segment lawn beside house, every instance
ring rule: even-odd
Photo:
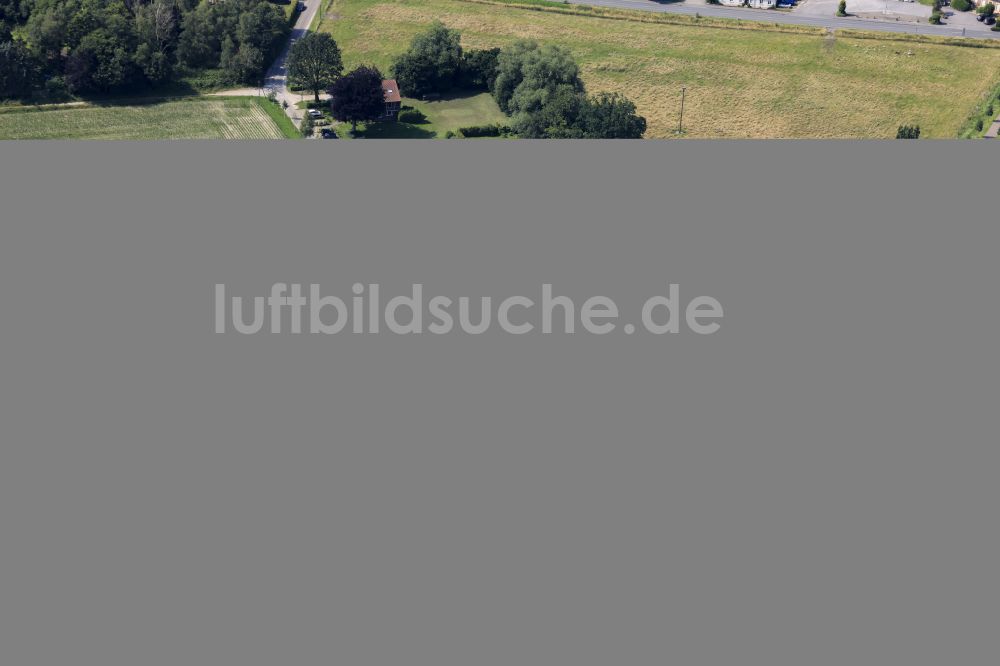
[[[444,139],[449,131],[457,133],[460,128],[469,126],[495,124],[505,125],[509,123],[509,118],[503,114],[489,93],[465,93],[459,92],[436,101],[423,101],[404,97],[402,103],[404,107],[411,107],[421,112],[427,120],[422,123],[388,122],[360,123],[357,138],[435,139]],[[349,132],[351,126],[347,123],[336,123],[332,125],[340,138],[351,138]]]

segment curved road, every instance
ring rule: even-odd
[[[819,26],[834,30],[838,28],[954,37],[962,37],[995,39],[1000,38],[1000,33],[987,30],[976,31],[965,34],[962,28],[916,24],[902,24],[891,22],[849,17],[845,18],[797,15],[793,12],[780,12],[772,10],[727,7],[716,5],[691,6],[679,3],[662,3],[651,0],[569,0],[570,3],[663,13],[709,16],[772,23]]]

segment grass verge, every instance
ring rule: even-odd
[[[958,137],[964,139],[982,138],[986,130],[1000,112],[1000,76],[998,76],[997,82],[983,97],[973,110],[958,132]]]
[[[253,98],[264,110],[284,136],[284,138],[291,139],[301,139],[302,135],[278,103],[272,101],[266,98],[257,97]]]

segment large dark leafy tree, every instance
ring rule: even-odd
[[[563,84],[546,93],[544,101],[532,112],[517,113],[512,124],[514,130],[520,137],[533,139],[542,138],[583,138],[584,134],[581,125],[581,114],[586,101],[583,95],[572,86]]]
[[[586,101],[581,114],[581,123],[584,135],[588,138],[615,139],[640,139],[646,130],[646,121],[644,117],[637,115],[635,103],[618,94],[603,93]]]
[[[356,131],[358,123],[376,120],[383,112],[385,107],[384,94],[381,86],[382,76],[376,67],[360,66],[336,80],[330,90],[331,96],[331,110],[335,119],[344,122],[351,122],[352,131]]]
[[[343,71],[343,63],[340,49],[329,34],[312,32],[300,39],[291,47],[288,63],[288,78],[292,84],[312,91],[318,103],[320,91],[330,88]]]
[[[39,66],[37,62],[24,44],[18,41],[7,40],[7,41],[0,40],[0,99],[21,97],[29,95],[32,85],[37,81]]]
[[[30,13],[30,8],[29,3],[21,0],[0,0],[0,23],[13,24],[17,24],[27,19]]]
[[[536,42],[521,40],[502,50],[497,59],[497,74],[491,89],[501,110],[512,116],[512,128],[523,138],[641,138],[646,128],[646,119],[636,114],[635,104],[619,94],[603,94],[588,99],[575,60],[566,49],[556,46],[539,46]]]
[[[239,18],[238,7],[233,3],[206,3],[199,5],[185,15],[182,22],[182,30],[178,41],[177,52],[178,61],[184,66],[194,69],[218,66],[224,41],[227,37],[235,41],[235,33]]]
[[[232,80],[243,83],[252,83],[257,81],[266,69],[269,58],[276,52],[279,45],[287,34],[288,26],[281,9],[267,2],[261,2],[240,14],[235,36],[238,47],[229,62],[228,70]]]
[[[174,56],[179,30],[179,11],[172,0],[155,0],[148,4],[137,6],[134,11],[136,32],[138,44],[135,53],[135,61],[147,79],[152,83],[159,83],[170,79],[173,73]]]
[[[458,83],[462,87],[470,89],[492,90],[498,72],[498,60],[501,49],[496,47],[491,49],[464,51],[462,58],[461,70],[459,74]]]
[[[458,31],[449,29],[439,22],[435,22],[428,30],[415,36],[408,50],[396,58],[392,68],[392,72],[402,92],[409,96],[422,96],[428,93],[446,92],[454,87],[462,66],[462,50]]]
[[[579,69],[571,55],[566,49],[553,45],[539,46],[535,41],[518,41],[500,53],[498,60],[498,71],[494,85],[494,96],[502,111],[513,115],[524,112],[532,113],[540,109],[554,91],[563,86],[569,86],[578,92],[583,92],[584,86],[579,74]]]
[[[107,92],[117,88],[125,87],[134,80],[136,69],[125,39],[121,34],[102,28],[87,34],[70,54],[66,64],[66,82],[71,92],[82,94],[98,92]]]

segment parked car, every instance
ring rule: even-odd
[[[323,128],[321,131],[321,137],[324,139],[334,139],[338,138],[334,130],[330,128]]]
[[[984,22],[986,17],[982,14],[978,14],[975,19],[979,22]]]
[[[309,109],[308,114],[310,118],[315,119],[313,120],[323,118],[322,112],[316,109]]]
[[[296,8],[298,12],[302,12],[306,10],[306,5],[305,3],[300,1],[301,2],[297,2]]]
[[[984,23],[987,25],[994,25],[996,22],[996,18],[993,16],[989,16],[985,18]]]

